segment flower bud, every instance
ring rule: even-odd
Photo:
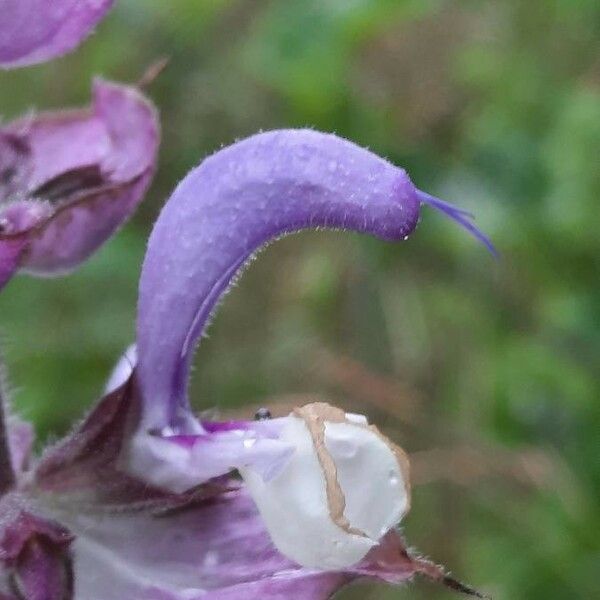
[[[259,510],[275,546],[286,556],[305,567],[325,569],[341,569],[359,562],[367,553],[408,512],[410,492],[408,473],[408,460],[404,452],[385,437],[361,415],[351,415],[324,403],[314,403],[294,410],[287,418],[279,439],[295,448],[294,453],[281,471],[267,482],[253,467],[240,469],[241,474]]]

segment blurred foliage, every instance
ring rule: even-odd
[[[178,179],[211,150],[262,128],[308,125],[343,134],[406,167],[419,187],[473,210],[502,253],[498,262],[455,227],[427,209],[418,233],[406,244],[390,245],[348,234],[308,233],[278,242],[255,263],[226,302],[198,354],[193,394],[199,408],[238,409],[295,393],[319,393],[352,410],[366,411],[419,458],[413,511],[405,526],[412,544],[499,600],[598,598],[600,463],[600,295],[599,291],[600,109],[600,5],[593,0],[468,1],[414,0],[291,0],[246,2],[229,0],[120,0],[112,15],[77,53],[44,66],[0,74],[0,110],[7,119],[25,110],[86,103],[92,74],[134,82],[157,57],[169,56],[170,65],[149,90],[162,113],[164,136],[160,170],[148,199],[130,224],[74,276],[59,280],[15,279],[0,297],[0,326],[17,408],[35,421],[42,440],[63,432],[99,394],[112,362],[133,338],[137,279],[151,222]],[[401,590],[365,585],[347,595],[358,598],[451,598],[451,593],[424,583]],[[470,449],[465,457],[456,451],[464,444]]]

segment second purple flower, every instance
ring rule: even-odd
[[[16,271],[46,276],[67,272],[89,257],[134,212],[149,184],[155,169],[160,135],[156,111],[150,102],[134,87],[96,80],[94,84],[92,106],[88,109],[77,109],[29,116],[0,127],[0,289]]]

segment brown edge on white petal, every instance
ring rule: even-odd
[[[375,425],[365,425],[348,420],[344,411],[324,402],[316,402],[294,408],[293,413],[304,421],[313,440],[314,447],[325,478],[329,512],[334,523],[348,533],[368,537],[365,533],[358,529],[352,527],[344,513],[346,505],[345,496],[337,477],[337,468],[333,459],[325,445],[325,422],[338,423],[347,423],[354,426],[368,429],[380,439],[391,451],[395,457],[402,475],[407,499],[407,504],[400,517],[404,517],[409,511],[411,507],[410,463],[407,453],[379,431]]]
[[[342,423],[347,422],[344,411],[322,402],[314,402],[293,410],[293,414],[302,419],[305,423],[313,442],[315,450],[325,478],[327,500],[330,517],[335,524],[347,533],[369,538],[364,532],[351,526],[344,512],[346,505],[345,496],[337,478],[337,470],[334,460],[325,445],[325,422]]]

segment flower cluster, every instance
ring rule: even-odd
[[[296,408],[287,416],[272,419],[266,411],[247,421],[206,422],[191,411],[187,390],[191,358],[216,306],[251,257],[280,236],[311,228],[336,228],[364,233],[389,241],[403,241],[415,230],[424,203],[451,217],[491,248],[489,241],[471,224],[470,215],[416,189],[404,170],[340,137],[311,130],[281,130],[254,135],[214,154],[186,175],[165,205],[150,237],[140,280],[136,342],[117,365],[97,406],[70,434],[34,458],[32,428],[9,413],[4,385],[0,385],[0,600],[219,600],[249,598],[321,600],[358,578],[368,577],[398,584],[419,573],[468,594],[480,595],[446,575],[443,569],[409,552],[396,528],[411,506],[408,456],[361,415],[350,414],[320,401]],[[27,117],[0,128],[0,287],[18,270],[47,275],[72,269],[102,244],[137,206],[153,174],[159,135],[155,111],[137,89],[97,81],[90,110]],[[11,67],[42,61],[74,48],[113,3],[101,0],[0,0],[0,65]]]

